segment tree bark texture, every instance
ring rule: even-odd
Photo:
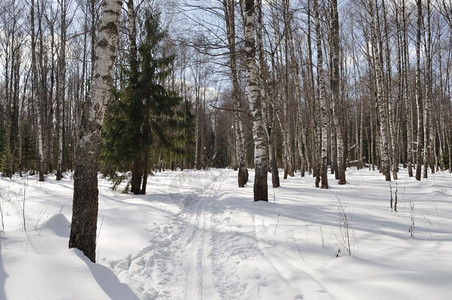
[[[258,78],[258,66],[256,62],[255,24],[254,16],[255,14],[254,0],[246,0],[245,3],[246,23],[245,30],[245,42],[246,62],[247,80],[250,108],[253,121],[254,159],[255,165],[254,196],[254,201],[268,201],[267,170],[267,148],[265,134],[266,136],[262,114],[261,91]]]
[[[333,110],[333,116],[334,126],[336,130],[337,148],[338,174],[338,183],[342,185],[346,183],[344,148],[344,143],[342,131],[342,123],[340,117],[340,111],[339,107],[340,97],[340,74],[339,70],[340,56],[339,24],[339,20],[337,6],[337,0],[331,0],[331,20],[332,42],[333,52],[332,67],[333,69],[331,83]],[[361,156],[357,158],[361,161]]]
[[[236,148],[236,156],[239,170],[238,173],[238,187],[244,187],[248,180],[246,165],[246,159],[245,142],[243,126],[241,118],[240,88],[239,83],[237,65],[236,43],[235,20],[235,1],[231,0],[224,0],[223,3],[226,25],[226,29],[228,42],[229,56],[229,64],[231,71],[231,75],[233,91],[234,119],[235,138]]]
[[[57,135],[58,139],[57,156],[57,170],[56,179],[59,180],[62,178],[63,149],[63,121],[64,117],[63,112],[64,112],[65,94],[66,70],[66,15],[67,11],[66,6],[66,1],[62,0],[60,6],[61,4],[61,37],[60,52],[58,64],[57,101]]]
[[[316,31],[317,57],[317,70],[318,84],[320,107],[321,146],[320,157],[320,165],[321,187],[323,189],[328,189],[328,174],[327,170],[328,156],[328,138],[327,103],[324,78],[322,44],[320,26],[319,9],[318,4],[318,0],[314,0],[315,25]]]
[[[100,141],[100,134],[106,109],[110,96],[115,56],[118,37],[118,26],[122,3],[122,0],[103,0],[102,5],[102,13],[95,53],[95,64],[91,91],[84,108],[80,130],[79,140],[76,152],[76,163],[74,177],[74,189],[73,206],[69,248],[79,248],[91,261],[95,262],[96,240],[98,209],[98,182],[97,178]]]
[[[417,134],[416,157],[416,180],[421,181],[422,160],[423,138],[424,133],[423,122],[423,106],[422,102],[421,81],[421,69],[420,60],[421,52],[420,54],[421,40],[422,14],[422,0],[417,0],[417,22],[416,45],[416,81],[415,94],[418,118],[417,127]]]
[[[382,51],[379,35],[379,23],[376,19],[376,13],[372,13],[369,17],[371,18],[371,34],[372,52],[375,68],[375,79],[376,95],[378,107],[378,115],[380,122],[380,141],[381,171],[387,181],[391,181],[390,170],[389,150],[388,133],[388,121],[385,97],[384,96],[385,89],[383,71],[382,57],[380,52]],[[373,3],[369,3],[371,8]]]

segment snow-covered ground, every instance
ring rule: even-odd
[[[390,184],[377,172],[351,170],[347,172],[348,185],[340,186],[330,177],[330,190],[315,189],[313,177],[283,179],[281,188],[269,190],[270,203],[252,201],[252,182],[242,189],[236,187],[236,174],[233,170],[215,169],[206,171],[161,172],[149,178],[148,195],[140,196],[123,194],[110,190],[110,182],[101,178],[98,232],[98,264],[90,263],[79,250],[67,250],[73,183],[69,174],[59,183],[50,175],[43,184],[33,176],[0,180],[1,227],[0,238],[0,299],[254,299],[452,299],[452,174],[441,172],[419,182],[407,176],[406,170],[401,171],[399,180]],[[398,200],[397,213],[390,208],[391,193],[394,201]],[[255,174],[250,171],[251,182]]]

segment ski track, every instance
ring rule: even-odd
[[[213,240],[211,230],[212,206],[215,200],[214,197],[220,189],[221,186],[220,175],[213,180],[213,185],[209,185],[199,197],[197,203],[193,205],[191,214],[195,233],[191,244],[189,256],[189,267],[185,287],[185,299],[219,299],[212,277],[212,263],[209,254],[209,250],[212,249],[211,245]]]
[[[217,299],[271,299],[281,293],[288,299],[334,299],[319,282],[304,270],[299,257],[290,258],[278,248],[277,242],[273,240],[274,231],[270,229],[264,216],[259,214],[259,210],[248,212],[234,206],[224,194],[223,189],[227,180],[232,180],[222,170],[211,172],[211,177],[201,187],[191,187],[183,200],[173,199],[174,203],[180,208],[180,212],[172,216],[170,224],[161,225],[155,224],[149,232],[151,237],[150,244],[134,256],[118,261],[110,262],[110,266],[121,280],[129,285],[140,299],[183,299],[187,300],[204,299],[212,300]],[[175,180],[186,180],[190,183],[192,179],[183,174]],[[279,282],[279,289],[274,290],[275,284]],[[229,224],[233,217],[236,225]]]
[[[176,204],[181,208],[180,213],[174,217],[173,222],[169,225],[155,228],[149,233],[155,237],[150,240],[151,245],[143,249],[136,255],[120,261],[110,262],[110,265],[121,280],[130,285],[140,299],[221,299],[214,282],[214,276],[211,250],[219,248],[212,245],[215,241],[212,234],[212,212],[215,212],[215,204],[219,202],[215,197],[219,195],[223,179],[221,173],[203,185],[201,190],[191,191],[183,200]]]

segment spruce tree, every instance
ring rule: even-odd
[[[160,28],[159,14],[146,9],[143,14],[143,22],[140,29],[144,37],[141,44],[130,49],[128,69],[124,70],[126,81],[122,86],[126,88],[114,92],[112,103],[109,107],[104,125],[102,159],[104,168],[112,175],[116,171],[131,171],[132,175],[130,187],[133,194],[145,194],[147,178],[150,171],[150,156],[151,146],[155,147],[157,142],[163,148],[180,153],[185,142],[181,128],[190,127],[191,114],[187,113],[182,104],[182,98],[175,93],[166,89],[163,84],[165,80],[171,73],[171,65],[174,60],[175,55],[159,56],[159,48],[167,33]],[[137,53],[132,52],[136,49]]]

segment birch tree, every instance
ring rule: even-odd
[[[98,159],[100,147],[100,135],[103,119],[110,95],[113,73],[113,68],[118,38],[118,29],[122,0],[104,0],[101,5],[102,9],[101,18],[97,42],[95,49],[95,57],[92,86],[89,97],[84,107],[76,156],[74,179],[74,191],[71,230],[69,244],[69,248],[79,248],[91,261],[95,262],[96,254],[96,239],[98,208],[98,182],[97,178],[98,166]]]
[[[377,10],[377,4],[373,5],[372,1],[369,1],[369,16],[371,23],[371,49],[374,67],[376,94],[378,109],[378,114],[380,122],[380,141],[381,163],[380,169],[387,181],[391,181],[390,172],[389,149],[388,134],[388,120],[387,115],[386,102],[384,97],[385,89],[382,58],[380,43],[381,39],[379,25],[379,14]]]
[[[248,95],[253,122],[254,159],[255,169],[254,192],[254,201],[268,201],[267,172],[267,149],[264,124],[262,115],[261,90],[259,82],[259,73],[258,66],[256,62],[255,22],[255,9],[254,0],[245,0],[245,17],[246,15],[245,38],[246,66],[247,76]]]
[[[315,28],[316,35],[317,55],[317,71],[318,87],[318,91],[320,106],[320,117],[321,139],[320,171],[321,181],[321,189],[328,189],[327,166],[328,160],[328,132],[327,109],[327,104],[324,77],[322,43],[320,24],[319,9],[318,4],[318,0],[314,0]]]
[[[417,110],[417,134],[416,157],[416,180],[421,181],[422,160],[423,140],[424,131],[423,122],[423,103],[421,91],[421,31],[423,14],[422,11],[422,0],[416,0],[417,14],[416,42],[416,63],[415,94]]]
[[[244,130],[241,115],[240,88],[239,83],[237,61],[235,14],[235,0],[223,0],[224,13],[225,17],[227,39],[229,54],[229,66],[231,74],[233,106],[234,110],[233,114],[234,120],[236,151],[236,157],[239,169],[238,174],[238,186],[243,187],[247,182],[248,172],[246,168],[246,158],[245,143]]]
[[[67,24],[66,20],[67,10],[67,5],[66,0],[61,0],[60,5],[60,16],[61,20],[60,29],[60,45],[58,61],[57,89],[57,107],[56,111],[57,115],[56,119],[57,121],[57,170],[56,179],[59,180],[62,178],[63,150],[63,127],[65,95],[66,91],[65,89],[66,81],[66,40]]]
[[[435,172],[434,165],[434,158],[433,160],[435,146],[433,140],[434,133],[432,111],[431,112],[432,104],[432,78],[433,74],[432,65],[432,49],[431,14],[430,0],[426,0],[426,20],[422,24],[424,35],[425,70],[425,89],[423,101],[423,115],[424,147],[423,152],[424,156],[423,159],[424,163],[423,178],[428,178],[428,168],[430,167],[433,174]]]
[[[340,56],[339,23],[339,19],[337,7],[337,0],[331,0],[331,23],[332,45],[331,44],[333,54],[332,63],[332,71],[331,85],[333,108],[333,114],[334,126],[336,130],[337,147],[338,175],[338,184],[346,184],[345,168],[344,145],[342,130],[342,122],[340,122],[340,112],[339,108],[340,96],[340,74],[339,70]]]

